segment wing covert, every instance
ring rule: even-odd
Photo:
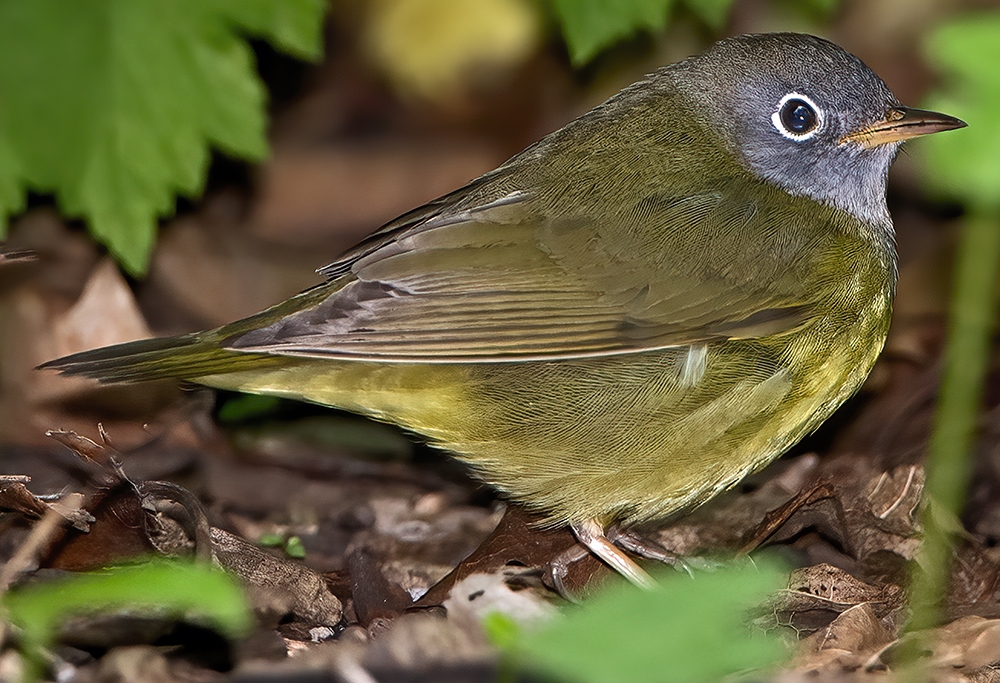
[[[773,335],[792,331],[807,322],[813,305],[799,254],[810,252],[802,245],[775,237],[794,214],[743,199],[748,193],[727,189],[679,197],[647,196],[616,214],[575,213],[552,199],[515,191],[480,205],[449,211],[435,209],[413,223],[402,223],[328,268],[337,275],[325,300],[226,341],[228,348],[263,353],[394,362],[497,362],[578,358],[629,353],[729,339]],[[816,231],[787,231],[800,240]]]

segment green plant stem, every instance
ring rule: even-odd
[[[930,502],[925,508],[922,520],[925,532],[923,547],[922,571],[915,574],[911,589],[912,614],[907,630],[919,630],[939,625],[943,613],[943,602],[948,590],[948,579],[952,556],[951,523],[962,512],[972,467],[973,440],[990,357],[996,313],[998,268],[1000,264],[1000,215],[994,210],[970,210],[958,249],[942,381],[926,465],[926,499]]]

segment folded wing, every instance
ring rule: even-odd
[[[806,324],[813,308],[808,265],[801,259],[815,230],[788,230],[795,207],[771,208],[766,193],[750,192],[733,180],[727,188],[674,197],[647,193],[609,213],[565,204],[566,199],[512,190],[474,206],[455,199],[421,208],[386,228],[324,272],[333,278],[327,298],[259,328],[236,334],[223,342],[226,348],[247,352],[397,362],[497,362],[574,358],[629,353],[737,338],[750,338],[786,333]]]

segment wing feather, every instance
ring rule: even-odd
[[[798,255],[809,251],[771,238],[794,213],[763,209],[750,193],[732,187],[679,197],[645,197],[621,213],[601,216],[559,208],[546,212],[556,202],[519,191],[448,212],[446,202],[405,217],[329,268],[331,294],[320,303],[228,340],[227,348],[260,353],[403,362],[493,362],[575,358],[630,353],[730,339],[787,333],[807,323],[813,304]],[[759,246],[762,236],[771,253]]]

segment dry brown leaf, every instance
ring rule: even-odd
[[[802,597],[805,602],[815,599],[829,605],[847,605],[852,606],[866,603],[872,605],[878,613],[880,618],[888,612],[901,606],[903,599],[902,589],[894,585],[874,586],[861,581],[849,573],[828,564],[820,564],[793,571],[789,578],[788,590]]]
[[[279,617],[284,616],[275,607],[280,605],[289,613],[312,624],[335,627],[340,621],[343,613],[340,601],[330,591],[322,577],[311,569],[292,561],[274,556],[239,538],[221,529],[211,528],[212,555],[221,567],[233,573],[247,586],[252,604],[258,613],[269,612]]]
[[[9,476],[0,476],[0,508],[4,511],[13,511],[32,518],[40,518],[49,509],[47,505],[32,494],[24,484],[31,479],[27,477]]]
[[[800,633],[811,633],[822,642],[832,638],[835,644],[830,646],[836,649],[853,649],[859,642],[867,644],[871,641],[885,641],[890,634],[889,629],[895,627],[894,620],[903,603],[903,593],[899,587],[891,584],[876,586],[864,583],[845,571],[827,564],[820,564],[796,570],[790,575],[788,588],[774,595],[768,605],[777,624],[790,626]],[[867,625],[865,620],[868,613],[881,622],[884,633]],[[849,635],[851,629],[862,625],[868,630],[868,635],[861,634]],[[828,631],[839,618],[851,612],[833,631]],[[851,609],[864,605],[865,609],[855,612]],[[812,649],[824,649],[817,646]]]
[[[556,558],[579,543],[567,528],[547,529],[538,527],[532,514],[519,505],[509,504],[501,520],[491,534],[467,557],[417,601],[416,606],[427,607],[442,604],[448,597],[455,584],[476,573],[492,574],[507,567],[535,569],[541,573],[548,569]],[[565,587],[572,593],[582,592],[596,578],[595,584],[608,576],[608,568],[589,553],[584,553],[579,560],[568,565],[568,574],[564,581]]]
[[[25,360],[34,366],[61,356],[113,344],[150,337],[152,334],[139,309],[131,290],[112,259],[106,256],[93,270],[79,298],[74,305],[63,313],[54,317],[48,330],[37,340],[31,353]],[[65,377],[49,372],[38,372],[31,370],[33,382],[28,386],[29,400],[35,403],[57,402],[94,388],[94,383],[89,380]]]
[[[1000,664],[1000,620],[969,616],[957,620],[940,628],[928,644],[931,650],[930,662],[932,666],[960,668],[970,672],[993,664]]]
[[[869,603],[861,603],[849,608],[836,617],[830,625],[814,633],[802,644],[805,649],[815,651],[834,649],[849,652],[859,657],[872,652],[890,642],[893,636],[886,628],[884,623],[876,614]]]
[[[108,257],[96,265],[76,304],[53,322],[53,351],[59,356],[122,342],[150,337],[151,333],[137,305],[131,290],[112,259]]]

